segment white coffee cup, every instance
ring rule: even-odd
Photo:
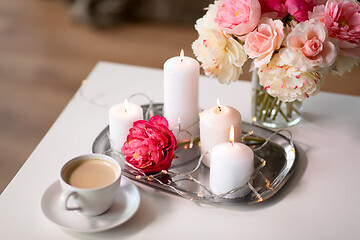
[[[111,207],[119,190],[121,177],[121,168],[118,162],[112,158],[108,156],[100,154],[87,154],[72,159],[64,164],[60,172],[60,181],[62,189],[62,193],[59,202],[64,209],[71,211],[77,211],[86,216],[96,216],[104,213]]]

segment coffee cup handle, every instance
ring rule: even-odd
[[[73,207],[69,207],[68,205],[68,201],[71,196],[75,198],[75,200],[78,196],[77,192],[71,191],[73,192],[63,192],[60,197],[60,204],[63,209],[71,211],[76,210],[81,210],[81,207],[77,206]]]

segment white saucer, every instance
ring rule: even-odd
[[[139,207],[140,201],[140,195],[137,187],[128,179],[122,176],[119,193],[117,196],[115,201],[110,209],[105,213],[99,216],[93,217],[86,217],[75,211],[68,211],[61,208],[58,203],[62,191],[59,180],[50,185],[44,193],[41,200],[41,207],[43,212],[48,219],[60,227],[67,230],[79,232],[97,232],[107,230],[115,227],[125,222],[133,216]]]

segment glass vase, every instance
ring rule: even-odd
[[[291,102],[283,102],[276,97],[269,95],[265,89],[259,83],[259,79],[256,68],[252,74],[252,111],[253,121],[260,125],[270,128],[281,128],[293,126],[300,122],[301,118],[302,102],[298,100]]]

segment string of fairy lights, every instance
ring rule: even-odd
[[[265,187],[269,190],[273,190],[270,182],[261,171],[266,165],[266,160],[256,154],[258,152],[265,147],[274,136],[278,135],[282,132],[285,132],[290,136],[286,139],[288,140],[293,152],[295,153],[295,149],[292,138],[291,132],[285,129],[281,129],[272,133],[271,135],[264,139],[261,139],[262,142],[260,146],[252,149],[254,153],[254,160],[257,166],[254,170],[248,182],[241,186],[239,186],[223,194],[215,194],[207,184],[196,178],[194,174],[200,167],[204,156],[211,153],[211,150],[203,154],[197,159],[197,163],[193,169],[183,172],[174,172],[170,166],[169,170],[163,170],[154,174],[147,174],[141,169],[134,166],[128,162],[126,160],[123,153],[113,150],[111,140],[107,135],[110,145],[110,149],[105,150],[102,154],[107,154],[114,153],[117,157],[124,165],[128,166],[128,170],[137,180],[141,180],[147,182],[155,182],[184,198],[191,200],[205,200],[215,202],[226,199],[228,195],[248,187],[255,196],[258,202],[263,202],[262,194],[257,191],[253,185],[253,180],[259,175],[265,183]],[[178,134],[185,132],[190,137],[190,141],[181,142],[177,145],[184,145],[184,150],[193,148],[195,142],[199,142],[199,136],[193,136],[188,129],[199,122],[196,122],[185,128],[181,127],[181,120],[178,119]],[[144,114],[145,120],[149,120],[159,109],[156,110],[152,99],[143,93],[135,93],[126,98],[129,100],[139,96],[146,98],[148,102],[148,106]],[[96,106],[104,108],[109,108],[114,104],[97,101],[95,99],[87,97],[84,91],[86,80],[84,80],[79,90],[80,97],[86,101]],[[198,186],[203,191],[193,192],[179,188],[178,183],[182,181],[190,181]],[[244,135],[241,140],[244,143],[254,132],[250,131]]]
[[[251,177],[248,182],[241,186],[239,186],[225,193],[221,194],[215,194],[207,185],[196,178],[191,174],[195,173],[201,165],[202,160],[205,155],[211,153],[211,150],[201,155],[198,160],[197,164],[192,170],[185,172],[179,173],[169,170],[163,170],[155,174],[148,175],[138,168],[127,162],[122,153],[115,151],[111,148],[110,151],[116,154],[121,161],[127,166],[136,171],[131,172],[139,180],[154,181],[162,186],[169,188],[174,192],[183,197],[190,200],[205,200],[217,202],[220,199],[228,199],[227,196],[240,190],[246,187],[249,187],[256,197],[259,202],[263,201],[263,197],[255,188],[252,183],[254,179],[257,175],[261,176],[265,183],[265,187],[270,190],[274,190],[271,186],[271,182],[267,179],[261,171],[261,169],[265,167],[266,163],[266,160],[258,156],[256,153],[265,147],[272,138],[277,135],[281,132],[286,132],[290,135],[289,142],[290,146],[292,146],[294,152],[295,150],[291,136],[291,132],[287,130],[279,130],[274,132],[267,138],[264,141],[259,147],[253,149],[254,153],[254,160],[260,163],[257,168],[256,167]],[[180,181],[190,181],[196,184],[208,194],[204,195],[202,192],[195,193],[183,190],[178,188],[176,183]],[[254,133],[251,131],[244,135],[242,139],[244,140],[248,137]],[[167,182],[163,182],[162,180],[165,175],[169,177]],[[172,178],[180,178],[174,181],[173,182]],[[111,141],[110,144],[111,147]]]

